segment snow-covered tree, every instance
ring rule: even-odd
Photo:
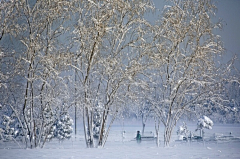
[[[152,7],[150,1],[146,0],[140,1],[126,1],[122,0],[104,1],[101,0],[97,1],[79,1],[79,11],[76,13],[78,21],[76,26],[73,32],[74,42],[77,49],[75,56],[75,63],[73,66],[77,71],[78,82],[76,86],[78,91],[78,97],[82,109],[85,137],[87,147],[95,147],[94,143],[103,147],[107,139],[110,128],[120,108],[125,102],[123,98],[126,96],[127,88],[132,79],[137,71],[141,69],[140,61],[138,60],[140,56],[137,50],[143,40],[144,31],[142,30],[147,23],[144,19],[143,16],[146,11]],[[103,107],[99,137],[96,142],[94,142],[93,134],[93,114],[95,109],[94,106],[97,101],[103,103]],[[109,116],[113,117],[107,126]]]
[[[177,132],[178,135],[181,135],[187,138],[188,138],[188,135],[189,131],[185,122],[183,122],[183,125],[179,126]]]
[[[44,142],[44,143],[51,140],[54,136],[56,126],[55,124],[57,120],[57,116],[56,111],[52,111],[50,107],[46,107],[43,112],[44,122],[44,126],[41,133],[42,133],[41,135]]]
[[[1,58],[1,69],[0,74],[8,75],[6,79],[1,79],[1,83],[5,83],[6,87],[0,87],[1,91],[5,93],[0,95],[0,100],[9,110],[13,111],[19,124],[22,129],[23,135],[25,138],[26,147],[34,148],[35,147],[43,146],[45,142],[45,136],[47,136],[50,130],[51,126],[49,119],[45,114],[50,114],[54,115],[62,105],[63,101],[69,97],[67,89],[67,85],[68,79],[66,75],[62,74],[62,71],[67,69],[65,64],[69,58],[65,58],[69,55],[68,50],[67,42],[60,40],[66,32],[68,28],[65,22],[69,19],[70,12],[66,12],[66,9],[71,6],[69,1],[29,1],[13,0],[11,1],[0,1],[6,5],[0,6],[1,14],[1,31],[0,47],[4,54],[3,58]]]
[[[72,124],[73,126],[73,121],[70,116],[67,112],[63,112],[65,113],[61,114],[59,121],[58,119],[57,121],[55,125],[54,124],[55,131],[54,133],[55,137],[62,141],[62,140],[66,139],[70,139],[71,138],[71,134],[73,131]]]
[[[197,127],[196,131],[199,130],[200,132],[200,136],[203,137],[204,129],[212,129],[213,125],[213,121],[208,117],[206,116],[201,117],[203,118],[198,119]]]
[[[160,21],[153,26],[145,19],[145,13],[154,9],[150,0],[113,0],[109,1],[103,0],[60,0],[43,1],[1,0],[0,5],[0,60],[1,64],[0,77],[0,92],[5,92],[0,94],[1,105],[6,109],[13,112],[25,139],[26,148],[42,147],[44,143],[52,138],[57,128],[55,124],[64,106],[64,112],[74,103],[81,110],[83,123],[84,134],[87,147],[104,146],[112,124],[120,111],[127,107],[131,107],[136,103],[140,103],[145,100],[149,101],[147,111],[154,110],[157,136],[159,131],[160,121],[165,126],[164,137],[165,146],[169,145],[173,128],[180,117],[189,112],[196,114],[201,112],[213,110],[216,105],[221,110],[226,108],[221,99],[223,99],[222,84],[228,82],[221,77],[227,77],[225,69],[215,67],[215,59],[223,50],[219,36],[213,33],[215,28],[222,27],[217,23],[213,23],[211,19],[216,9],[211,0],[170,0],[164,8]],[[102,103],[100,110],[96,107],[96,103]],[[74,84],[72,78],[72,73],[75,73]],[[98,133],[98,138],[94,138],[94,134]],[[64,103],[68,103],[66,109]],[[236,110],[234,105],[231,109]]]
[[[146,99],[145,103],[141,104],[144,106],[141,108],[140,107],[140,112],[139,112],[142,119],[142,130],[141,132],[143,136],[144,134],[144,132],[146,124],[148,118],[153,117],[151,116],[153,112],[152,113],[153,109],[152,111],[150,104],[152,104],[147,100]]]
[[[216,73],[221,75],[225,77],[218,84],[218,96],[219,97],[215,96],[215,100],[211,100],[209,99],[205,102],[204,102],[203,106],[205,109],[203,113],[204,114],[211,117],[211,118],[214,122],[229,123],[237,123],[240,121],[239,114],[240,113],[239,109],[239,105],[240,101],[239,102],[240,86],[239,82],[240,83],[239,79],[240,75],[238,69],[234,67],[234,64],[235,58],[231,59],[227,64],[221,64],[224,65],[220,67]],[[230,72],[226,71],[226,70],[225,68],[232,71]]]
[[[12,140],[12,138],[14,138],[16,136],[14,126],[15,122],[16,121],[9,116],[5,115],[3,115],[3,119],[2,124],[4,127],[1,131],[2,132],[1,135],[3,138],[3,139],[8,140]]]
[[[240,75],[239,73],[234,74],[234,76],[236,78],[228,80],[224,83],[223,84],[223,94],[225,97],[224,109],[218,110],[213,111],[214,117],[215,120],[219,122],[228,123],[239,123],[240,121],[240,77],[239,79]]]
[[[160,20],[155,27],[154,34],[154,49],[151,54],[152,64],[153,64],[149,70],[149,83],[151,83],[149,93],[156,94],[157,97],[152,100],[154,104],[156,115],[162,122],[165,128],[164,133],[164,145],[168,146],[171,139],[172,132],[177,122],[181,117],[189,112],[199,114],[203,108],[203,103],[207,100],[216,101],[219,96],[220,99],[219,90],[221,90],[218,83],[223,81],[216,64],[214,60],[221,54],[223,50],[222,43],[219,36],[213,32],[222,25],[215,23],[211,20],[215,13],[216,7],[211,0],[202,1],[200,0],[184,0],[182,1],[172,0],[165,6]]]

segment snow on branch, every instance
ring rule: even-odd
[[[204,128],[208,129],[212,129],[213,123],[213,122],[209,117],[205,116],[201,117],[203,118],[198,119],[197,128],[198,129],[204,129]]]

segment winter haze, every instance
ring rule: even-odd
[[[240,47],[239,43],[240,39],[239,31],[240,23],[240,2],[236,0],[167,0],[60,0],[0,0],[0,61],[1,65],[0,74],[0,158],[144,158],[148,159],[159,158],[240,158],[239,148],[240,144]]]

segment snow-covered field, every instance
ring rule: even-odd
[[[179,158],[184,159],[188,158],[201,159],[208,158],[213,159],[220,158],[229,159],[240,158],[240,125],[224,125],[218,124],[220,125],[214,125],[212,130],[206,130],[205,137],[206,135],[206,141],[197,142],[197,141],[192,142],[174,141],[178,139],[175,131],[172,138],[171,146],[166,148],[163,147],[163,140],[161,136],[161,143],[160,147],[156,147],[155,141],[152,140],[148,141],[142,141],[139,145],[134,139],[137,130],[141,130],[141,126],[132,125],[118,126],[113,126],[109,136],[109,138],[104,148],[100,148],[86,149],[81,130],[79,130],[78,136],[66,141],[60,144],[57,140],[47,143],[43,149],[24,149],[19,147],[21,146],[8,142],[0,142],[0,159],[13,159],[17,158],[26,159],[41,159],[48,158],[55,159],[53,158],[64,159],[77,159],[81,158],[84,159],[88,158],[92,159],[96,159],[100,158],[105,159],[137,159],[141,158],[146,159],[165,158],[170,159]],[[150,131],[154,131],[154,126],[146,126],[145,135],[150,134]],[[210,140],[214,133],[224,138],[216,140]],[[196,127],[195,125],[189,125],[187,129],[194,131]],[[231,131],[233,138],[225,138],[223,136],[228,136]],[[122,137],[122,131],[125,130],[125,138]]]

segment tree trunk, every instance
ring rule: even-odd
[[[172,134],[173,127],[169,126],[166,126],[164,132],[164,146],[167,147],[169,146],[171,138],[171,134]]]
[[[92,116],[89,112],[89,110],[86,106],[83,112],[83,122],[84,130],[85,140],[87,148],[93,148],[94,146],[93,138],[92,127]]]
[[[107,140],[110,130],[111,127],[117,115],[118,111],[119,110],[117,110],[114,115],[108,127],[108,129],[104,137],[104,140],[102,146],[104,147],[105,144]]]
[[[145,126],[144,115],[142,113],[142,137],[144,134]]]
[[[156,138],[156,144],[158,148],[160,144],[159,141],[159,133],[160,125],[160,121],[157,121],[155,118],[155,124]]]
[[[98,146],[100,146],[100,148],[103,144],[103,140],[105,127],[106,122],[107,118],[106,120],[107,117],[105,117],[105,113],[104,111],[104,116],[101,122],[101,124],[99,136]]]
[[[102,119],[101,124],[99,137],[98,146],[101,146],[99,147],[103,146],[104,142],[103,139],[104,141],[104,136],[106,135],[105,132],[105,128],[107,123],[107,119],[109,111],[109,107],[107,110],[104,110]],[[106,106],[105,107],[106,109]]]
[[[88,125],[87,129],[88,141],[88,146],[89,148],[93,148],[94,146],[93,136],[92,125],[92,120],[93,122],[92,117],[92,113],[91,111],[90,113],[88,108],[86,108],[87,122],[87,127]]]
[[[83,109],[83,123],[84,131],[84,135],[87,148],[88,146],[88,141],[87,143],[88,139],[87,130],[86,125],[85,116],[85,112]]]

